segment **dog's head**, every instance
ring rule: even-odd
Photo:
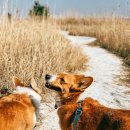
[[[65,98],[70,97],[74,97],[74,95],[78,94],[76,95],[80,95],[83,91],[84,93],[84,90],[90,86],[93,81],[93,78],[92,77],[88,77],[84,75],[75,74],[69,73],[61,73],[59,74],[55,76],[56,75],[52,75],[46,74],[45,78],[46,82],[46,85],[45,85],[47,88],[55,90],[59,92],[61,96],[61,97]]]
[[[31,82],[29,86],[28,86],[21,82],[21,80],[14,76],[13,76],[12,80],[15,87],[18,88],[16,87],[21,87],[28,88],[34,91],[40,95],[41,94],[41,90],[38,88],[36,83],[33,77],[31,80]]]
[[[38,88],[40,87],[37,87],[37,85],[33,77],[31,80],[31,82],[29,86],[26,85],[20,81],[17,77],[13,77],[13,83],[15,87],[15,91],[13,92],[20,94],[27,94],[30,98],[34,104],[35,105],[37,105],[38,106],[41,101],[41,97],[42,99],[41,95],[42,91]]]
[[[48,75],[48,73],[45,77],[46,83],[46,87],[52,89],[56,90],[57,91],[62,91],[60,92],[64,94],[69,93],[78,92],[82,92],[87,88],[90,86],[93,81],[93,78],[91,77],[86,77],[85,75],[81,75],[69,73],[61,73],[55,76],[56,75]]]

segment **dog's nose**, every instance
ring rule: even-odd
[[[47,79],[48,81],[51,77],[51,75],[47,74],[45,76],[46,81]]]

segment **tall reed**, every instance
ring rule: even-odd
[[[18,76],[21,80],[27,84],[29,84],[29,81],[32,76],[37,80],[39,86],[42,87],[44,86],[44,78],[45,74],[49,73],[70,72],[74,72],[75,70],[79,70],[83,68],[83,67],[86,62],[86,56],[84,56],[80,49],[71,45],[68,40],[65,39],[59,32],[59,30],[57,26],[53,23],[49,24],[49,22],[45,21],[41,21],[41,22],[34,20],[20,20],[12,19],[11,22],[6,19],[2,17],[0,19],[0,82],[1,86],[5,85],[10,86],[10,81],[12,76]]]
[[[80,35],[96,37],[98,42],[96,44],[100,45],[100,46],[109,50],[123,57],[128,65],[130,65],[130,19],[121,18],[113,16],[98,17],[96,16],[83,17],[81,18],[69,16],[69,17],[58,20],[58,24],[60,24],[63,29],[67,30],[73,35]]]

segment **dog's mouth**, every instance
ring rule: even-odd
[[[56,87],[52,85],[48,82],[47,83],[46,81],[45,86],[50,89],[54,89]]]
[[[45,85],[47,88],[52,89],[56,91],[61,91],[61,89],[57,87],[50,84],[51,83],[46,82]],[[60,105],[61,107],[61,98],[58,96],[56,96],[55,99],[55,104],[54,108],[57,109]]]
[[[61,88],[58,87],[53,85],[48,82],[46,82],[45,85],[47,88],[52,89],[56,91],[61,91]]]
[[[47,82],[46,81],[45,86],[50,89],[51,89],[51,84]]]

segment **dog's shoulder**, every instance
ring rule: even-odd
[[[2,97],[0,100],[0,109],[6,109],[7,108],[8,109],[12,107],[12,108],[19,107],[23,108],[22,107],[24,108],[30,106],[32,106],[31,100],[27,94],[11,94],[8,96]]]

